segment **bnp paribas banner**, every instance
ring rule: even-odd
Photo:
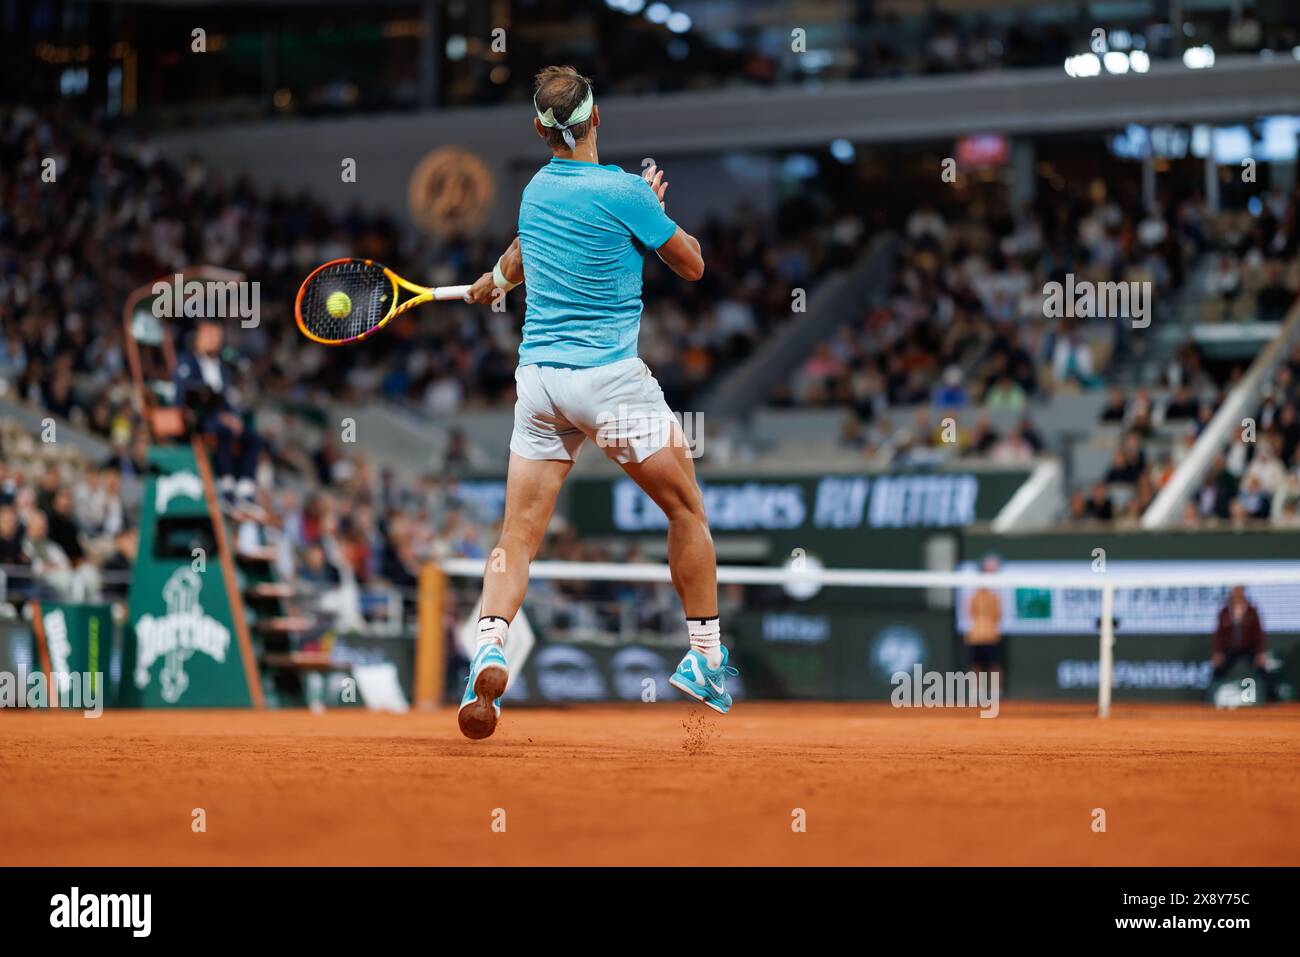
[[[119,704],[140,707],[247,707],[253,703],[210,517],[204,497],[204,487],[191,449],[187,447],[162,447],[151,450],[150,457],[161,473],[146,480],[143,496],[137,562],[129,597],[129,627],[124,643]]]
[[[1300,634],[1300,587],[1282,584],[1250,584],[1253,571],[1300,571],[1300,561],[1231,560],[1133,561],[1109,560],[1105,578],[1115,586],[1114,609],[1116,635],[1212,635],[1232,585],[1245,584],[1248,599],[1256,606],[1266,633]],[[1101,588],[1054,587],[1010,587],[998,589],[1001,612],[1000,629],[1003,635],[1073,634],[1097,637],[1100,618]],[[1003,561],[1002,572],[1016,574],[1077,576],[1091,568],[1088,561]],[[1201,573],[1221,583],[1216,585],[1166,587],[1147,584],[1164,573]],[[970,627],[970,588],[957,589],[957,627],[962,634]],[[963,562],[962,570],[977,570],[976,562]]]

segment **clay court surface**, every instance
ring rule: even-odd
[[[897,711],[884,705],[741,704],[726,718],[689,705],[663,704],[508,710],[495,738],[478,743],[459,738],[452,711],[401,716],[351,712],[108,712],[95,721],[70,713],[0,713],[0,864],[583,865],[1300,865],[1300,707],[1231,712],[1194,708],[1119,706],[1110,721],[1098,721],[1083,707],[1005,705],[998,719],[981,719],[973,712]],[[1107,811],[1107,833],[1091,830],[1093,808]],[[206,810],[206,834],[191,829],[195,807]],[[806,834],[791,829],[795,807],[806,811]],[[496,808],[505,809],[505,833],[491,830]]]

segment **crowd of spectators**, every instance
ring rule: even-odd
[[[1249,208],[1209,215],[1198,197],[1188,196],[1148,212],[1115,196],[1098,181],[1074,193],[1045,193],[1040,203],[1005,219],[949,217],[933,206],[920,206],[908,219],[889,298],[836,329],[769,399],[774,406],[850,408],[839,444],[881,465],[942,461],[958,454],[1005,462],[1025,461],[1044,449],[1067,455],[1061,437],[1040,435],[1028,412],[1057,392],[1107,390],[1097,438],[1113,437],[1113,455],[1103,475],[1069,495],[1068,519],[1136,522],[1204,429],[1244,367],[1208,365],[1190,338],[1161,361],[1151,389],[1117,373],[1142,345],[1132,324],[1046,316],[1044,286],[1052,281],[1148,281],[1159,319],[1165,322],[1279,321],[1295,300],[1300,281],[1299,192],[1265,191]],[[1250,479],[1244,498],[1236,491],[1198,499],[1199,519],[1263,514],[1272,490]],[[993,428],[990,412],[1001,422],[1016,421],[1015,427]]]
[[[1183,520],[1188,525],[1210,522],[1239,527],[1267,524],[1277,527],[1300,528],[1300,461],[1297,457],[1300,438],[1300,343],[1278,367],[1264,391],[1260,407],[1242,421],[1222,452],[1215,457],[1201,484],[1185,506]]]

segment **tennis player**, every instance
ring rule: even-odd
[[[689,448],[655,378],[637,354],[644,256],[650,249],[680,277],[694,282],[704,274],[700,244],[668,217],[663,202],[668,183],[653,165],[641,177],[599,162],[597,144],[600,116],[589,80],[570,67],[551,66],[536,75],[534,128],[554,154],[523,190],[517,236],[493,268],[470,287],[469,299],[485,305],[526,280],[526,308],[516,376],[517,392],[501,538],[485,572],[478,643],[459,715],[459,727],[468,738],[485,738],[494,732],[508,678],[504,649],[509,627],[526,594],[530,563],[538,551],[562,485],[586,439],[590,438],[652,498],[668,517],[668,559],[673,583],[683,605],[690,648],[669,683],[724,715],[733,703],[725,688],[729,654],[719,637],[715,553]]]

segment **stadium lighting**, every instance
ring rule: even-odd
[[[1103,63],[1108,73],[1119,75],[1127,73],[1129,69],[1130,63],[1128,55],[1119,51],[1111,51],[1104,54],[1103,59]]]
[[[1142,50],[1134,50],[1129,55],[1129,63],[1134,72],[1144,74],[1148,72],[1150,67],[1150,59],[1148,54]]]
[[[646,19],[653,23],[662,25],[667,22],[673,12],[667,3],[657,2],[652,4],[645,10],[645,15]]]
[[[830,151],[832,156],[841,163],[846,164],[852,163],[855,157],[855,149],[853,145],[849,140],[840,138],[833,141],[830,145]]]
[[[671,14],[666,23],[667,28],[672,32],[680,34],[689,31],[692,25],[692,20],[686,13],[678,11]]]
[[[1099,75],[1102,67],[1101,61],[1094,53],[1087,53],[1068,57],[1064,62],[1064,68],[1067,75],[1076,78],[1094,77]]]
[[[1209,44],[1187,49],[1183,54],[1183,60],[1184,66],[1190,69],[1204,69],[1213,67],[1215,63],[1215,52]]]

